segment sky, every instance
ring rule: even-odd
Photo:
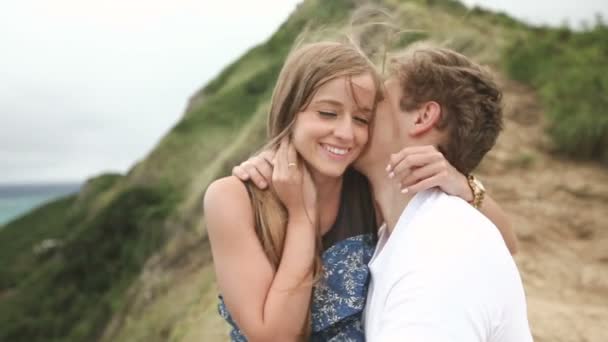
[[[594,24],[596,14],[602,14],[604,22],[608,21],[608,0],[460,0],[468,6],[476,5],[485,8],[504,12],[519,19],[535,25],[548,25],[557,26],[567,22],[572,28],[580,28],[583,21],[585,21],[589,24]]]
[[[218,1],[196,0],[0,0],[0,171],[0,183],[79,182],[103,172],[126,172],[136,161],[145,157],[180,118],[190,96],[251,47],[266,40],[295,8],[299,0],[228,0]],[[558,25],[566,19],[572,24],[579,24],[583,20],[593,22],[595,13],[601,12],[608,19],[608,1],[604,0],[504,0],[463,0],[468,5],[477,4],[490,9],[501,10],[531,23]]]

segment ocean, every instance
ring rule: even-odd
[[[20,216],[41,205],[59,197],[78,192],[81,186],[81,183],[63,183],[59,184],[30,184],[26,185],[10,184],[0,184],[0,229],[6,223]]]

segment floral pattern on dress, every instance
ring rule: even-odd
[[[226,320],[231,327],[230,336],[230,340],[233,342],[247,342],[247,339],[235,323],[227,309],[222,296],[218,296],[219,301],[218,309],[220,316]]]
[[[342,240],[327,249],[322,255],[324,270],[323,274],[317,285],[313,288],[312,311],[312,330],[311,341],[317,342],[358,341],[364,341],[362,318],[363,309],[366,301],[369,276],[368,264],[373,254],[374,246],[371,234],[364,234]],[[220,295],[219,313],[233,328],[230,334],[232,342],[247,342],[246,338],[238,328],[228,311]]]

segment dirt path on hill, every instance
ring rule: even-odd
[[[511,81],[502,80],[505,99],[505,129],[496,146],[483,162],[478,172],[492,195],[509,213],[520,241],[520,248],[516,258],[525,285],[528,302],[530,322],[536,342],[573,342],[586,341],[601,342],[608,341],[608,230],[606,226],[608,219],[608,169],[595,163],[581,162],[556,158],[551,152],[551,143],[544,132],[545,120],[537,97],[531,89]]]

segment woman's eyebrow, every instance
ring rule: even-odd
[[[344,104],[341,102],[334,99],[324,98],[321,99],[313,101],[312,105],[313,104],[327,104],[338,107],[343,108]],[[357,105],[357,110],[365,114],[370,114],[374,111],[372,109],[366,106]]]
[[[358,106],[358,110],[363,113],[367,113],[371,114],[372,113],[372,109],[368,107],[364,106]]]
[[[316,104],[323,103],[339,107],[343,107],[344,106],[342,102],[332,99],[325,98],[327,99],[322,98],[314,101],[313,100],[313,104]]]

